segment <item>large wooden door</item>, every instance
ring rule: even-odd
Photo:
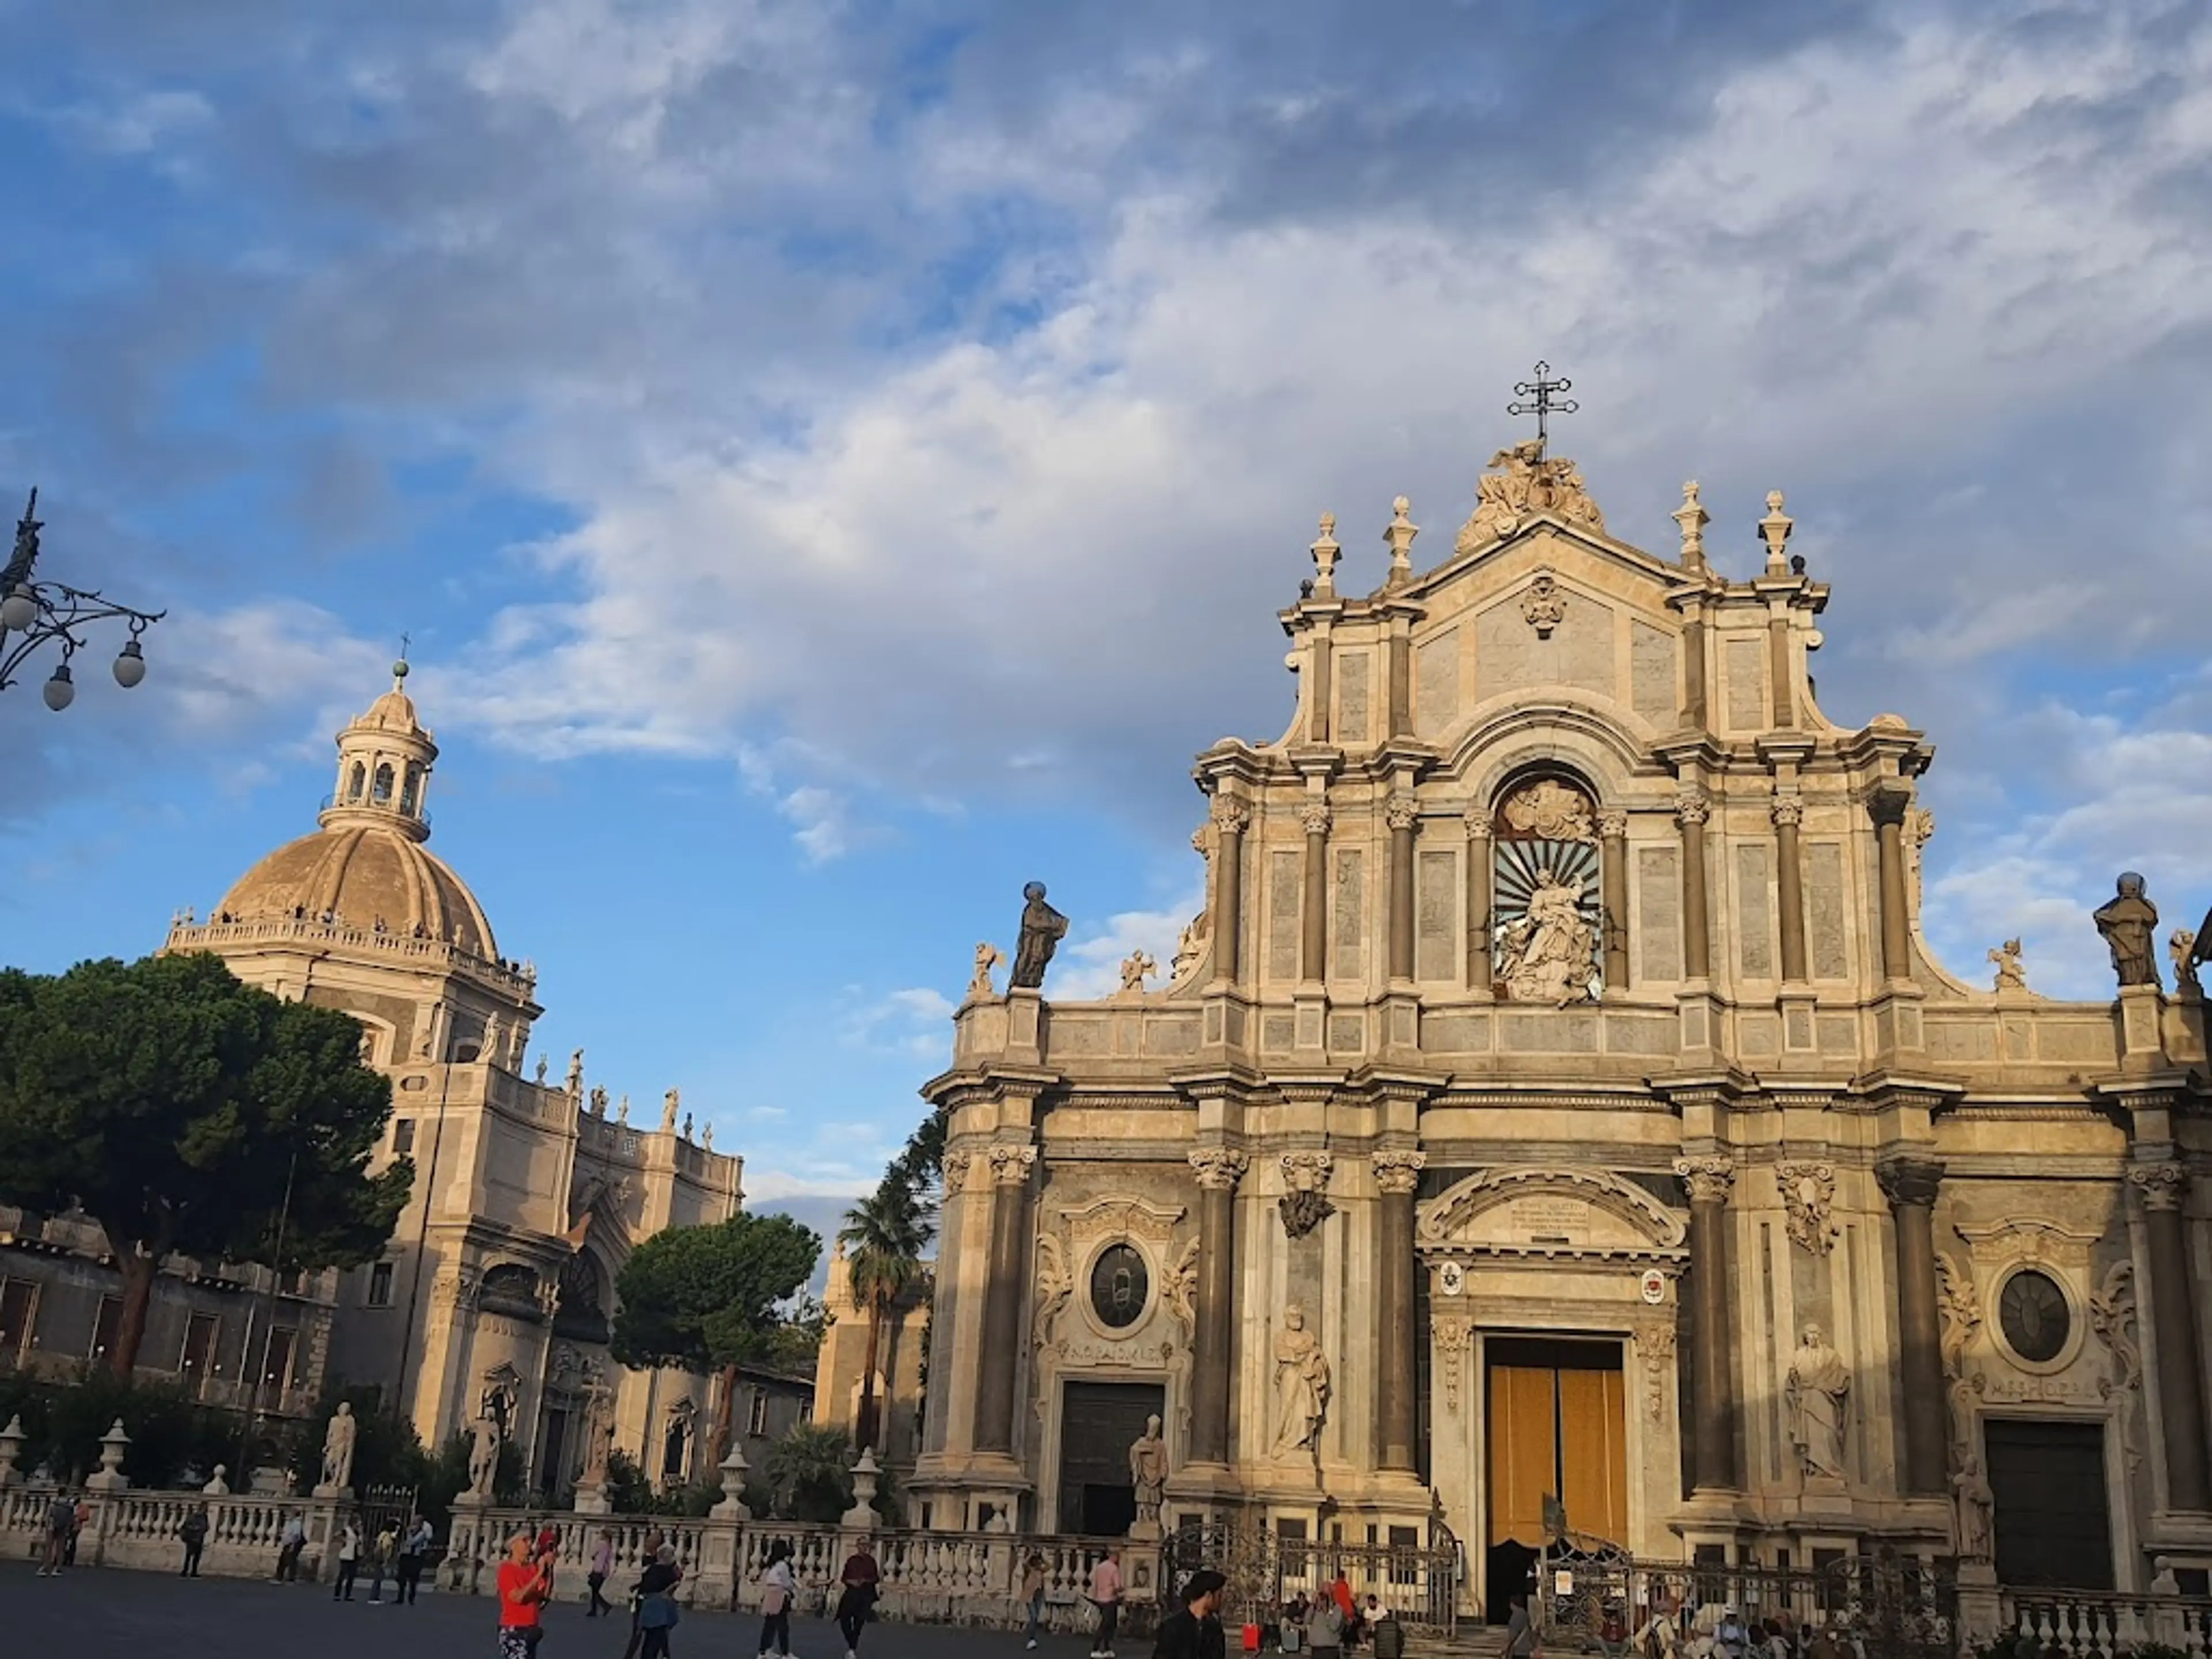
[[[1545,1526],[1545,1498],[1551,1496],[1564,1503],[1570,1527],[1576,1533],[1626,1545],[1628,1539],[1625,1389],[1619,1343],[1494,1337],[1487,1340],[1488,1540],[1492,1545],[1510,1540],[1531,1549],[1541,1547],[1550,1536]]]
[[[2009,1585],[2111,1589],[2115,1583],[2101,1424],[1985,1417],[1983,1421],[1987,1474],[1994,1498],[1995,1565],[2000,1583]]]

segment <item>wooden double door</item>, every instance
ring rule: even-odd
[[[1564,1507],[1567,1529],[1586,1540],[1604,1540],[1626,1547],[1629,1540],[1626,1397],[1621,1344],[1614,1340],[1492,1336],[1485,1340],[1487,1443],[1486,1541],[1494,1547],[1509,1541],[1528,1551],[1540,1550],[1553,1535],[1558,1516],[1547,1514],[1547,1498]]]

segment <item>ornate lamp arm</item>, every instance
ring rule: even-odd
[[[149,613],[106,599],[100,592],[33,580],[41,523],[35,519],[36,488],[18,525],[13,553],[0,574],[0,691],[15,684],[16,670],[33,653],[50,641],[60,640],[64,657],[47,688],[47,702],[57,709],[67,707],[74,694],[70,672],[70,659],[86,643],[80,630],[98,623],[120,619],[128,623],[131,637],[114,664],[115,678],[127,689],[139,684],[146,672],[139,640],[147,627],[166,617],[166,611]]]

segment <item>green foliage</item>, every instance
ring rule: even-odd
[[[156,1263],[167,1253],[289,1269],[355,1266],[381,1250],[407,1199],[413,1168],[402,1159],[373,1178],[367,1171],[390,1114],[390,1080],[359,1063],[361,1027],[349,1014],[281,999],[240,983],[218,957],[198,955],[86,962],[58,976],[0,971],[0,1199],[43,1214],[79,1207],[103,1227],[124,1279],[124,1314],[110,1365],[125,1377],[135,1364]],[[276,1239],[279,1212],[289,1210],[280,1256]]]
[[[672,1364],[701,1371],[768,1358],[782,1321],[778,1307],[795,1296],[811,1274],[821,1248],[817,1236],[791,1218],[741,1212],[716,1225],[667,1229],[641,1243],[623,1265],[616,1285],[617,1305],[611,1346],[615,1358],[635,1369]]]
[[[852,1293],[866,1310],[869,1323],[856,1438],[864,1446],[880,1443],[878,1402],[875,1388],[882,1326],[921,1273],[921,1256],[935,1236],[935,1202],[917,1185],[903,1155],[891,1165],[876,1191],[848,1210],[838,1239],[848,1252]]]
[[[98,1467],[100,1438],[118,1418],[132,1440],[125,1454],[125,1470],[137,1486],[175,1487],[194,1474],[204,1483],[218,1462],[228,1467],[234,1483],[240,1480],[240,1416],[198,1404],[177,1384],[122,1379],[103,1367],[88,1368],[81,1377],[65,1382],[36,1380],[19,1374],[0,1376],[0,1423],[20,1415],[27,1438],[19,1465],[26,1474],[43,1466],[65,1479],[78,1480]]]
[[[724,1497],[719,1483],[687,1485],[665,1492],[658,1490],[636,1459],[617,1448],[610,1454],[606,1493],[613,1511],[623,1515],[659,1515],[692,1518],[702,1517]]]
[[[947,1114],[933,1109],[911,1133],[905,1146],[887,1169],[885,1178],[902,1187],[921,1200],[929,1200],[941,1189],[942,1166],[948,1127]]]
[[[762,1362],[786,1372],[811,1376],[816,1367],[821,1346],[833,1319],[824,1303],[810,1295],[803,1295],[784,1312],[777,1327],[770,1333]]]
[[[802,1424],[770,1448],[765,1472],[775,1518],[803,1522],[828,1523],[838,1521],[853,1503],[850,1467],[855,1459],[851,1441],[842,1430],[823,1425]]]

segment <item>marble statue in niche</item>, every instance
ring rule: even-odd
[[[1325,1419],[1332,1386],[1332,1370],[1316,1334],[1307,1328],[1304,1310],[1293,1303],[1284,1309],[1283,1327],[1275,1338],[1273,1351],[1279,1424],[1273,1448],[1279,1457],[1316,1445]]]
[[[1162,1418],[1155,1413],[1148,1417],[1145,1431],[1129,1448],[1128,1461],[1132,1481],[1135,1490],[1137,1528],[1158,1528],[1161,1504],[1170,1469],[1168,1450],[1162,1431]]]
[[[1790,1420],[1790,1437],[1808,1479],[1841,1482],[1846,1478],[1846,1437],[1851,1374],[1841,1354],[1826,1343],[1820,1326],[1808,1323],[1802,1328],[1800,1345],[1792,1357],[1787,1375],[1785,1389]]]
[[[1601,989],[1600,860],[1593,805],[1586,792],[1557,777],[1540,777],[1515,788],[1499,803],[1493,828],[1492,952],[1492,994],[1504,1000],[1560,1006],[1596,998]]]

